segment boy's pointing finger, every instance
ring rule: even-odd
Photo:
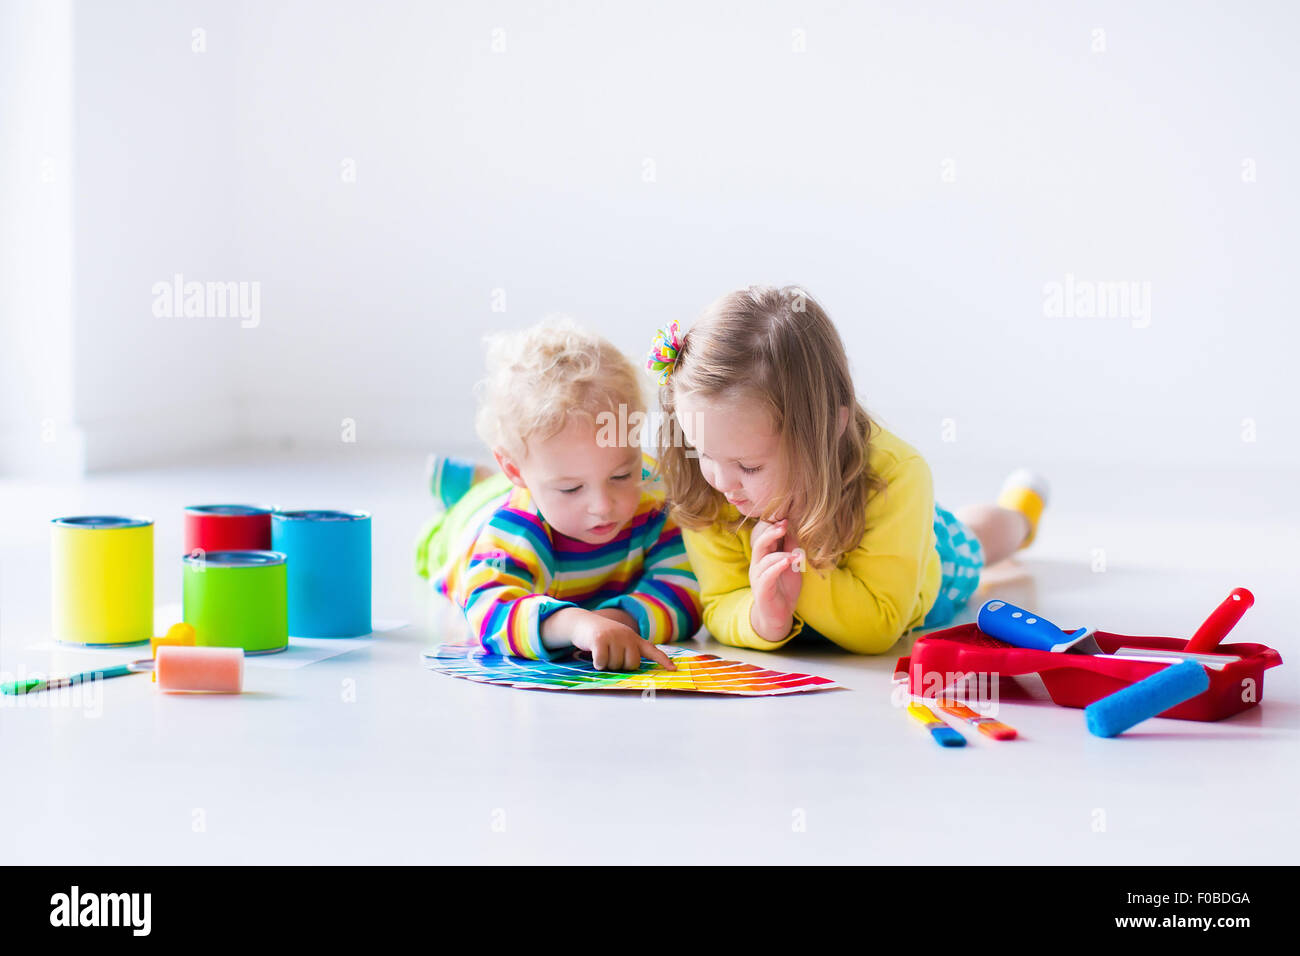
[[[677,669],[670,658],[656,645],[649,641],[642,639],[642,656],[647,657],[664,667],[667,670],[673,671]]]

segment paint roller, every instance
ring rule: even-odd
[[[244,669],[244,653],[242,648],[200,646],[164,645],[158,648],[155,669],[159,691],[168,692],[188,692],[241,693]]]
[[[1205,620],[1181,652],[1165,653],[1157,649],[1118,648],[1116,656],[1166,661],[1171,665],[1149,676],[1085,707],[1085,722],[1090,732],[1099,737],[1113,737],[1206,691],[1211,684],[1207,668],[1220,669],[1239,657],[1212,653],[1254,602],[1253,594],[1245,588],[1236,588]],[[985,634],[1018,646],[1063,653],[1101,654],[1090,627],[1066,632],[1038,616],[1002,601],[989,601],[979,611],[978,626]]]
[[[1197,661],[1189,660],[1174,664],[1085,707],[1085,723],[1091,733],[1100,737],[1114,737],[1136,725],[1204,692],[1209,688],[1210,680],[1206,668]]]
[[[1091,704],[1085,710],[1085,722],[1090,732],[1099,737],[1114,737],[1142,722],[1205,692],[1210,687],[1210,679],[1204,662],[1211,654],[1254,602],[1253,594],[1245,588],[1236,588],[1209,616],[1186,644],[1184,652],[1187,658]]]
[[[0,685],[0,693],[18,695],[62,688],[95,680],[153,671],[160,692],[204,692],[237,694],[242,692],[244,664],[243,648],[212,647],[159,644],[155,657],[59,678],[35,678],[10,682]]]

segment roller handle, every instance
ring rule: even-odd
[[[1210,615],[1201,625],[1186,645],[1185,651],[1197,653],[1206,653],[1214,651],[1254,602],[1254,595],[1248,590],[1240,587],[1233,590],[1228,596]]]
[[[1080,632],[1068,633],[1034,613],[1000,600],[992,600],[985,603],[978,612],[977,626],[984,634],[1018,647],[1052,652],[1062,645],[1068,645]]]
[[[139,671],[141,662],[133,663],[87,671],[69,676],[54,678],[32,678],[8,682],[0,684],[0,695],[20,695],[40,691],[60,689],[97,680],[129,675]]]
[[[0,685],[0,694],[9,695],[20,695],[35,689],[42,689],[47,683],[46,679],[36,678],[7,682]]]

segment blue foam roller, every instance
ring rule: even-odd
[[[1103,737],[1112,737],[1122,733],[1139,723],[1179,704],[1205,691],[1209,686],[1209,677],[1205,667],[1194,661],[1186,661],[1167,667],[1144,679],[1085,707],[1085,717],[1087,728],[1092,734]]]

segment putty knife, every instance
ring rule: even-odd
[[[999,600],[985,602],[978,613],[977,626],[986,635],[1019,647],[1058,653],[1101,654],[1101,649],[1093,636],[1097,628],[1087,627],[1067,632],[1032,612]]]

